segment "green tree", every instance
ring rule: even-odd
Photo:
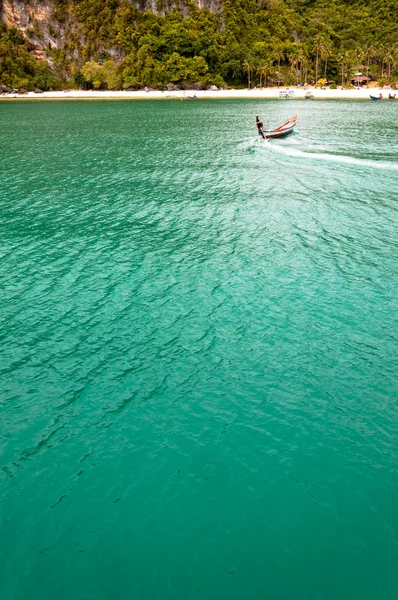
[[[372,44],[368,43],[363,48],[364,57],[366,61],[366,76],[369,78],[370,67],[370,63],[371,59],[375,56],[375,50]]]
[[[121,89],[122,85],[122,76],[120,71],[120,67],[112,60],[108,60],[102,64],[102,74],[103,80],[108,90],[117,90]]]
[[[347,51],[343,51],[338,60],[339,64],[340,62],[341,70],[341,85],[344,86],[344,85],[345,79],[344,81],[345,70],[348,60],[348,53]]]
[[[252,60],[248,59],[244,61],[243,66],[243,71],[247,73],[248,79],[248,88],[251,89],[251,86],[252,74],[254,70],[254,66]]]
[[[260,88],[262,88],[262,83],[264,77],[265,88],[266,86],[267,88],[267,78],[272,72],[272,60],[267,60],[269,61],[264,61],[257,69],[257,73],[260,77]]]
[[[300,60],[300,56],[298,52],[292,52],[289,56],[289,61],[291,68],[292,73],[296,80],[296,84],[298,85],[299,81],[299,74],[298,65]]]
[[[104,75],[103,70],[101,65],[93,61],[88,61],[90,62],[85,63],[81,70],[81,72],[86,81],[92,83],[95,89],[100,89],[104,82]]]
[[[314,42],[314,48],[316,56],[315,63],[315,79],[316,83],[318,81],[319,69],[319,58],[322,52],[324,45],[324,40],[322,35],[318,34],[315,39]]]
[[[8,28],[5,24],[0,22],[0,83],[7,86],[31,90],[37,88],[46,90],[57,86],[57,80],[46,61],[41,60],[37,60],[34,55],[30,53],[30,47],[28,42],[24,36],[15,28]]]
[[[278,68],[277,73],[277,83],[279,88],[280,83],[280,79],[281,73],[280,74],[281,68],[281,61],[283,61],[285,57],[283,52],[281,48],[276,48],[273,53],[273,61],[276,61],[277,63]]]
[[[324,61],[324,78],[327,79],[327,72],[328,60],[332,55],[332,46],[330,42],[330,41],[325,40],[320,49],[321,55],[322,60]]]

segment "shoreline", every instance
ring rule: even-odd
[[[74,100],[107,99],[111,100],[122,99],[138,100],[153,99],[189,99],[194,95],[196,100],[207,99],[279,99],[279,92],[288,89],[294,90],[294,99],[305,99],[306,92],[311,92],[314,96],[314,100],[346,99],[351,100],[369,100],[369,94],[377,95],[382,92],[384,99],[388,99],[388,93],[396,93],[398,98],[398,92],[389,88],[368,88],[356,90],[328,89],[320,89],[312,87],[305,88],[295,87],[287,88],[283,87],[279,88],[267,88],[250,90],[246,89],[238,90],[233,89],[214,91],[210,90],[162,91],[96,91],[70,90],[45,92],[39,93],[29,92],[25,94],[5,94],[0,96],[0,101],[13,99],[22,100],[39,100],[43,99],[66,100]]]

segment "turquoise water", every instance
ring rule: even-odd
[[[44,102],[0,103],[0,265],[1,287],[0,373],[1,377],[0,440],[0,595],[1,599],[184,600],[190,599],[345,600],[397,599],[398,525],[398,364],[398,104],[361,102],[168,101],[164,102]],[[280,124],[294,112],[298,115],[297,133],[289,139],[262,144],[256,141],[254,115],[260,114],[268,126]]]

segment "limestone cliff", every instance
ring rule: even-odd
[[[46,49],[62,48],[63,31],[59,24],[53,16],[54,11],[54,7],[50,1],[32,0],[28,3],[21,0],[4,0],[1,4],[1,20],[5,22],[8,27],[16,27],[29,41],[34,55],[40,59],[46,59]]]
[[[15,27],[26,37],[30,44],[33,53],[37,58],[46,60],[52,64],[52,58],[48,50],[62,50],[66,47],[71,58],[77,58],[77,50],[70,49],[70,45],[66,43],[71,33],[78,42],[77,46],[83,47],[87,42],[79,22],[68,15],[61,23],[57,18],[56,6],[52,0],[0,0],[0,19],[9,27]],[[190,0],[129,0],[132,5],[141,11],[149,11],[162,14],[166,11],[177,7],[185,16],[188,11],[187,5]],[[215,13],[220,9],[221,0],[193,0],[199,8],[206,8]],[[109,55],[117,58],[117,51],[112,48],[107,48]]]

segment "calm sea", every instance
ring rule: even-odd
[[[4,600],[385,600],[398,599],[398,102],[230,101],[98,102],[17,102],[0,104],[0,326],[0,597]],[[267,125],[279,125],[294,113],[298,114],[297,132],[288,139],[263,144],[256,141],[255,114],[259,114]]]

